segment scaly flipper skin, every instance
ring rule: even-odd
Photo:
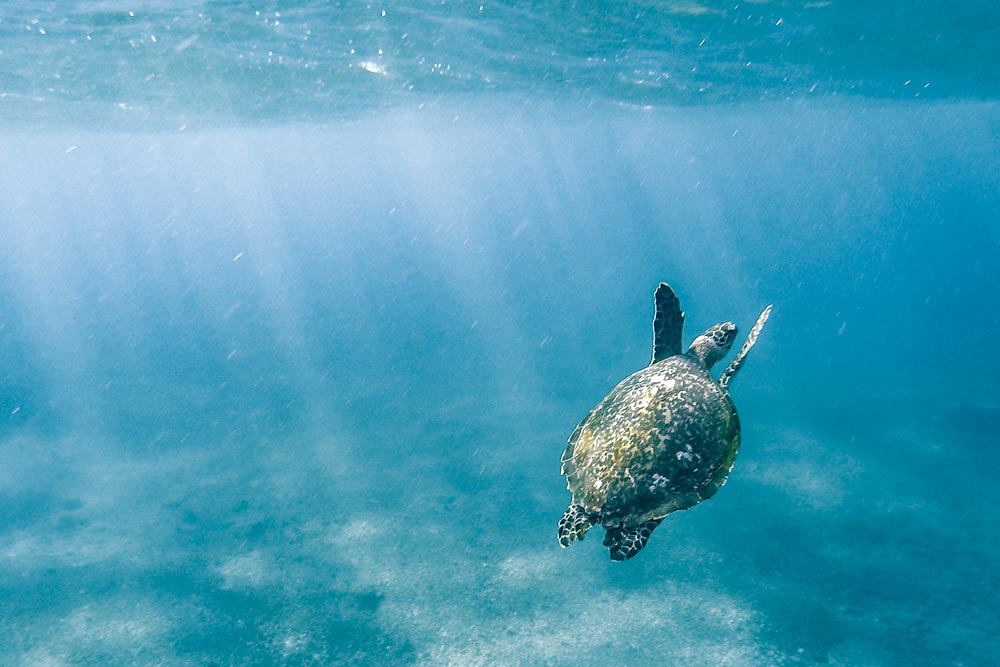
[[[671,356],[681,353],[683,323],[684,318],[679,299],[671,287],[666,283],[660,283],[654,294],[655,310],[653,326],[653,352],[651,364]]]
[[[575,540],[582,540],[587,532],[592,526],[591,520],[582,506],[574,503],[570,505],[559,522],[558,528],[559,542],[562,548],[568,547]]]
[[[734,359],[725,370],[720,378],[719,383],[722,388],[726,389],[731,379],[744,363],[747,354],[755,343],[760,333],[770,314],[772,306],[768,305],[761,313],[751,330],[746,341]]]
[[[658,519],[645,522],[637,526],[628,528],[617,528],[607,529],[603,545],[609,548],[610,557],[612,561],[624,561],[636,555],[647,543],[653,530],[661,523],[662,519]]]

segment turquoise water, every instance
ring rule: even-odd
[[[920,3],[891,8],[837,1],[726,3],[234,3],[13,2],[0,9],[0,665],[992,665],[1000,662],[998,492],[1000,215],[1000,13],[989,3]],[[731,319],[745,332],[766,303],[774,313],[731,390],[743,424],[743,445],[728,484],[711,501],[668,517],[635,559],[612,564],[597,534],[562,551],[554,528],[569,500],[558,461],[572,428],[619,380],[649,362],[653,288],[664,279],[676,288],[687,314],[685,343],[714,322]]]

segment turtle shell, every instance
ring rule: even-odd
[[[563,473],[575,501],[607,527],[636,525],[694,505],[712,496],[725,483],[740,445],[740,426],[735,407],[727,392],[713,378],[704,364],[688,355],[674,355],[641,370],[621,381],[576,428],[562,457]]]

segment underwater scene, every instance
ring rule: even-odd
[[[1000,298],[1000,7],[987,1],[875,3],[850,0],[432,1],[10,1],[0,6],[0,666],[785,666],[986,666],[1000,664]],[[733,362],[765,307],[772,307],[751,351]]]

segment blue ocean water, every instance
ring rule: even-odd
[[[992,665],[1000,663],[998,486],[1000,270],[1000,12],[992,3],[718,2],[151,2],[10,2],[0,8],[0,665]],[[554,528],[570,499],[558,462],[572,428],[618,381],[649,362],[653,288],[664,279],[676,288],[687,314],[685,343],[714,322],[732,319],[745,332],[766,303],[775,311],[731,390],[743,424],[743,445],[729,482],[714,499],[667,518],[635,559],[612,564],[597,535],[562,551]]]

